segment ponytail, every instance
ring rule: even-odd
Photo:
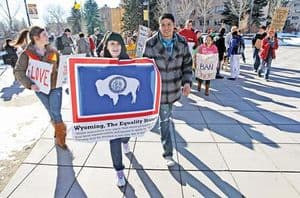
[[[26,44],[30,43],[28,41],[29,30],[27,29],[25,29],[21,31],[17,39],[13,44],[13,46],[21,46],[25,44]]]
[[[21,31],[19,36],[14,44],[14,46],[21,46],[25,44],[28,45],[30,40],[30,43],[34,44],[34,36],[38,36],[46,29],[41,28],[38,26],[34,26],[29,29],[31,30],[25,29]]]

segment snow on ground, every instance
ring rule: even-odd
[[[24,89],[18,84],[14,82],[14,78],[12,74],[12,69],[9,67],[0,77],[0,146],[0,160],[8,159],[13,152],[22,150],[25,146],[30,145],[36,141],[41,135],[45,130],[48,124],[49,119],[46,111],[38,99],[32,91]]]

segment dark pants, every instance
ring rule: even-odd
[[[129,137],[127,138],[119,138],[111,140],[110,141],[110,148],[112,160],[114,169],[117,171],[125,169],[122,161],[122,152],[121,143],[128,143],[128,142],[130,138]]]
[[[260,50],[256,48],[255,47],[253,52],[254,66],[254,70],[257,71],[260,65],[260,64],[261,60],[260,62],[259,52]]]

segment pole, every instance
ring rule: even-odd
[[[12,19],[9,7],[8,2],[8,0],[6,0],[6,4],[8,13],[9,21],[9,27],[11,31],[12,29]]]
[[[150,28],[150,0],[148,0],[147,8],[148,12],[148,28]]]
[[[28,25],[31,26],[30,18],[29,15],[28,11],[27,4],[26,0],[24,0],[25,8],[28,22]]]

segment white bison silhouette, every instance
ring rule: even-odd
[[[117,103],[119,99],[119,95],[127,95],[131,93],[132,98],[131,102],[132,104],[136,102],[136,93],[139,89],[140,84],[138,80],[134,78],[131,78],[119,75],[111,75],[105,79],[101,79],[97,80],[95,84],[97,89],[98,94],[102,97],[102,96],[107,95],[113,100],[114,107]]]

